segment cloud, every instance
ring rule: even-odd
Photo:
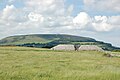
[[[120,19],[120,16],[119,15],[117,16],[113,16],[109,17],[109,22],[112,24],[116,25],[120,25],[120,21],[119,23]]]
[[[32,21],[36,21],[43,22],[44,21],[44,17],[42,15],[32,12],[28,14],[28,18]]]
[[[9,3],[13,3],[15,0],[8,0]]]
[[[42,1],[38,0],[33,0],[35,1],[31,0],[27,0],[26,3],[27,5],[32,6],[37,6],[41,5],[42,6],[46,6],[44,7],[51,5],[56,1],[54,0],[40,0]]]
[[[84,0],[84,4],[88,11],[90,9],[91,11],[91,9],[95,11],[100,11],[113,12],[120,12],[120,7],[119,3],[120,5],[120,0]]]
[[[4,30],[8,31],[7,30],[9,29],[10,31],[11,26],[10,28],[11,24],[15,26],[16,24],[16,22],[14,22],[16,18],[16,9],[14,5],[6,5],[6,7],[1,11],[0,16],[1,14],[0,19],[0,27],[1,25],[2,29],[5,29],[2,31],[1,31],[3,34]]]
[[[94,16],[94,18],[92,22],[92,24],[95,29],[95,30],[100,31],[111,31],[113,29],[114,31],[114,28],[118,28],[119,29],[118,27],[120,27],[120,25],[118,21],[120,20],[120,16],[107,16],[109,17],[105,16]]]
[[[92,23],[92,24],[95,29],[95,30],[100,31],[109,31],[113,28],[112,25],[105,23]]]
[[[73,22],[75,26],[80,26],[78,27],[83,28],[90,22],[90,18],[89,15],[85,12],[80,12],[73,20]]]
[[[80,12],[77,16],[73,18],[73,25],[74,29],[76,27],[78,27],[78,29],[84,29],[82,28],[89,30],[94,30],[100,32],[106,32],[117,29],[120,29],[120,25],[119,20],[120,22],[120,16],[94,16],[92,17],[85,12]]]
[[[12,12],[16,10],[17,9],[13,6],[15,5],[9,5],[11,6],[7,5],[6,6],[3,10],[1,19],[2,18],[3,19],[13,19],[14,18],[13,14],[15,14]]]
[[[89,6],[90,5],[94,4],[95,2],[95,0],[83,0],[84,4]]]
[[[72,11],[73,13],[74,5],[70,5],[67,10],[66,12],[66,16],[67,15],[71,16]]]
[[[30,10],[31,10],[35,12],[47,15],[47,14],[51,15],[55,14],[53,15],[64,15],[64,11],[65,7],[64,4],[64,0],[40,0],[42,1],[38,0],[26,0],[25,3],[27,9]]]
[[[108,22],[108,18],[105,16],[95,16],[93,21],[92,24],[94,28],[98,31],[109,31],[114,27],[109,23]]]
[[[20,8],[18,8],[14,5],[6,5],[3,10],[0,11],[0,34],[2,34],[1,37],[15,34],[20,34],[39,33],[76,33],[78,34],[84,31],[85,33],[88,32],[96,32],[100,33],[105,32],[111,32],[114,30],[120,30],[120,25],[119,20],[120,22],[120,17],[119,15],[115,16],[104,16],[98,15],[90,16],[89,13],[85,12],[79,12],[75,17],[70,14],[73,12],[74,6],[72,3],[71,5],[66,7],[65,4],[64,0],[26,0],[22,2],[24,2],[24,6],[23,6]],[[96,4],[96,0],[89,0],[87,3],[87,0],[86,1],[86,5]]]
[[[105,0],[84,0],[84,5],[86,9],[81,12],[77,13],[77,15],[75,14],[73,14],[77,16],[73,16],[72,12],[73,13],[79,12],[77,11],[73,12],[75,7],[74,3],[72,3],[68,6],[66,6],[65,1],[66,0],[7,0],[9,1],[5,7],[0,9],[0,38],[12,35],[19,34],[45,33],[65,33],[78,35],[85,36],[93,37],[98,39],[107,41],[112,42],[115,44],[116,44],[119,42],[119,38],[118,38],[120,34],[119,32],[120,28],[120,15],[116,15],[112,14],[111,16],[107,15],[103,15],[105,14],[104,12],[120,13],[120,6],[118,5],[120,1],[118,0],[111,0],[113,1]],[[90,15],[95,13],[93,12],[101,12],[104,14],[102,15],[98,14],[96,15],[92,15],[92,16]],[[77,9],[78,10],[79,6]],[[106,38],[109,37],[111,38]]]
[[[55,29],[57,27],[61,28],[67,26],[71,25],[72,23],[72,17],[69,15],[71,14],[73,9],[73,5],[69,6],[70,7],[65,8],[64,4],[64,0],[33,0],[25,0],[24,3],[25,5],[20,8],[17,8],[13,5],[6,5],[6,8],[5,6],[1,12],[0,10],[0,34],[4,34],[3,36],[15,34],[20,34],[37,33],[43,33],[51,31],[51,29]],[[10,2],[14,1],[12,0],[8,1]],[[67,15],[65,11],[65,9],[67,11]]]

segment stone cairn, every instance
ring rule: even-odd
[[[81,45],[76,44],[74,45],[75,51],[78,51],[80,46]]]

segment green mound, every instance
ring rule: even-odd
[[[0,41],[0,45],[4,46],[8,45],[6,46],[10,45],[9,46],[11,45],[18,46],[35,47],[42,48],[50,48],[59,44],[73,44],[88,45],[97,45],[101,47],[105,50],[117,50],[120,48],[113,47],[111,44],[98,41],[95,40],[95,39],[87,37],[76,36],[72,35],[60,34],[33,34],[29,35],[23,35],[13,36],[7,37],[1,40]]]

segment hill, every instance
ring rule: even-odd
[[[98,41],[95,40],[95,39],[87,37],[76,36],[72,35],[60,34],[32,34],[30,35],[20,35],[7,37],[1,40],[0,41],[0,45],[4,46],[8,45],[6,46],[10,45],[15,46],[22,46],[31,47],[35,47],[44,48],[42,47],[46,48],[50,48],[59,44],[73,44],[88,45],[97,45],[101,47],[105,50],[115,50],[120,49],[111,45],[111,44]]]

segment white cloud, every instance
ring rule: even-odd
[[[15,34],[20,34],[39,33],[65,33],[76,34],[80,34],[85,36],[86,34],[88,35],[92,32],[91,36],[95,33],[99,34],[100,33],[107,32],[111,32],[115,30],[120,30],[120,25],[119,20],[120,22],[120,17],[119,15],[111,16],[103,16],[99,15],[95,16],[91,16],[86,12],[81,12],[76,16],[75,17],[71,16],[72,11],[73,13],[74,6],[72,3],[71,5],[66,7],[64,1],[65,0],[25,0],[23,1],[25,5],[23,7],[19,8],[18,8],[13,5],[6,5],[6,7],[2,10],[0,12],[0,32],[1,36],[0,37],[7,36]],[[97,3],[96,0],[86,0],[86,5],[98,4],[99,0]],[[97,9],[99,6],[94,7]],[[91,7],[90,8],[91,10]]]
[[[90,16],[89,13],[85,12],[79,12],[77,16],[73,17],[71,14],[74,10],[74,6],[76,5],[71,4],[71,5],[66,7],[64,0],[20,0],[17,2],[23,2],[21,3],[25,5],[23,6],[18,8],[19,4],[17,7],[13,5],[9,5],[11,4],[15,4],[16,0],[9,0],[10,3],[2,10],[0,10],[0,37],[3,37],[15,34],[21,34],[40,33],[66,33],[87,36],[93,37],[101,39],[101,38],[104,40],[105,35],[109,35],[113,37],[114,36],[119,37],[120,24],[120,15],[104,16],[98,15],[94,15]],[[110,1],[108,0],[84,0],[85,6],[88,7],[89,10],[101,11],[105,11],[120,12],[120,6],[118,5],[119,1],[120,0],[114,0]],[[116,44],[119,40],[119,38],[117,40]],[[113,41],[116,39],[110,39]],[[102,37],[101,36],[101,34],[103,34]]]
[[[84,4],[87,5],[91,5],[95,3],[95,0],[83,0]]]
[[[13,16],[14,12],[16,9],[14,6],[15,5],[9,5],[11,6],[7,5],[3,10],[1,19],[2,18],[3,19],[11,19],[15,17]]]
[[[112,25],[105,23],[92,23],[92,24],[95,29],[95,30],[100,31],[109,31],[114,27]]]
[[[73,7],[74,6],[70,6],[67,10],[66,8],[68,14],[65,14],[64,0],[40,0],[42,1],[38,0],[25,0],[24,2],[25,6],[20,8],[17,8],[13,5],[6,5],[6,7],[1,11],[0,12],[0,29],[1,27],[0,32],[0,34],[5,34],[2,36],[6,36],[7,35],[20,33],[20,34],[24,33],[22,34],[33,33],[39,33],[39,32],[43,33],[51,31],[51,29],[53,29],[57,27],[61,27],[60,28],[64,26],[67,28],[66,26],[70,26],[68,25],[72,24],[72,17],[70,15],[72,11]],[[11,3],[11,0],[10,1]]]
[[[11,27],[10,27],[12,23],[13,28],[15,25],[16,27],[17,23],[15,22],[14,22],[16,18],[16,9],[14,5],[6,5],[6,7],[1,11],[0,16],[1,14],[0,19],[0,25],[3,27],[1,28],[7,30],[5,31],[10,30]],[[5,30],[1,31],[4,32],[4,31]],[[13,25],[14,25],[14,26],[13,26]]]
[[[107,17],[105,16],[96,16],[94,17],[96,21],[96,22],[100,22],[99,21],[103,23],[106,22],[107,22]]]
[[[13,0],[8,0],[9,3],[13,3],[15,1]]]
[[[82,28],[89,30],[94,30],[100,32],[108,32],[112,30],[119,29],[120,29],[120,25],[119,20],[120,22],[120,16],[95,16],[91,17],[85,12],[81,12],[74,18],[73,19],[73,28],[76,28],[77,26],[77,29],[84,29]]]
[[[49,14],[50,10],[47,11],[49,12],[44,11],[40,12],[36,10],[25,11],[23,7],[23,9],[18,9],[13,5],[7,5],[0,13],[1,17],[0,24],[2,26],[0,30],[2,34],[6,35],[10,34],[14,34],[19,32],[22,33],[32,32],[34,33],[43,32],[41,31],[45,32],[49,30],[52,32],[53,32],[57,29],[64,29],[64,31],[74,30],[76,29],[81,30],[85,29],[84,30],[88,28],[95,29],[95,30],[100,32],[113,30],[115,28],[120,27],[119,23],[120,17],[120,16],[97,16],[91,17],[85,12],[81,12],[75,17],[73,17],[68,14],[60,13],[63,15],[55,14],[57,13]],[[67,8],[66,10],[70,13],[72,12],[73,6],[69,6],[68,10]],[[56,6],[58,9],[55,9],[55,11],[59,13],[59,6],[58,7]],[[51,31],[51,29],[54,30],[54,31]],[[27,7],[24,8],[28,8],[28,5]],[[5,29],[6,31],[3,30]]]
[[[80,12],[73,20],[73,22],[75,26],[79,26],[81,28],[87,27],[85,26],[90,22],[90,18],[88,14],[84,12]]]
[[[87,9],[87,10],[91,9],[95,11],[103,11],[110,12],[108,11],[113,12],[120,12],[120,7],[119,3],[120,5],[120,0],[84,0],[84,3]]]
[[[119,23],[120,19],[120,16],[113,16],[109,17],[109,22],[112,24],[116,25],[120,25],[120,21]]]
[[[73,11],[74,7],[74,5],[70,5],[67,10],[66,12],[67,13],[65,14],[70,16]]]
[[[98,31],[110,31],[112,29],[112,25],[111,25],[107,22],[108,20],[109,19],[105,16],[95,16],[92,24],[94,28]]]
[[[26,8],[33,11],[39,13],[44,14],[48,15],[47,14],[51,15],[55,14],[53,15],[64,15],[64,8],[65,10],[64,4],[64,0],[26,0],[25,2]]]
[[[104,16],[95,16],[92,22],[93,27],[98,31],[109,31],[115,28],[116,28],[120,27],[120,25],[118,21],[120,20],[120,16],[108,16],[110,17]]]
[[[32,12],[30,14],[29,12],[28,18],[32,21],[36,21],[43,22],[44,21],[44,17],[40,14],[39,14]]]

